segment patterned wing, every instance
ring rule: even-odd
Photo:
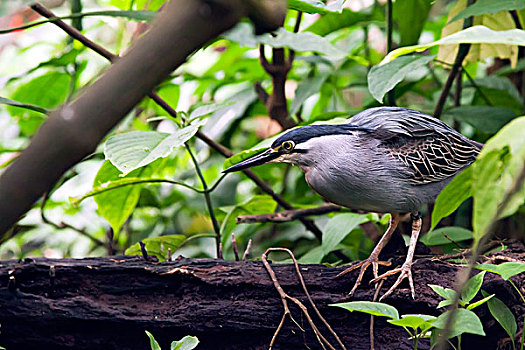
[[[383,141],[383,144],[388,153],[395,159],[399,160],[409,171],[410,180],[417,184],[423,184],[442,181],[456,174],[475,160],[481,149],[478,143],[474,143],[464,137],[451,134],[435,133],[437,134],[421,137],[394,137]]]

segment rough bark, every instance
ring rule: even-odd
[[[10,350],[21,349],[150,349],[144,330],[152,332],[164,348],[169,348],[170,341],[179,339],[185,335],[195,335],[202,341],[198,349],[266,349],[282,315],[282,304],[262,263],[258,261],[238,262],[208,259],[194,259],[180,258],[173,262],[150,262],[138,257],[113,257],[109,258],[65,259],[25,259],[0,262],[0,344]],[[369,349],[369,316],[332,307],[328,304],[352,300],[372,300],[373,289],[365,283],[351,299],[346,295],[356,277],[356,272],[339,279],[333,278],[345,267],[329,267],[322,265],[300,265],[305,281],[316,304],[349,349]],[[427,285],[432,283],[451,288],[458,268],[446,262],[429,258],[418,258],[413,267],[417,298],[413,301],[405,284],[385,301],[398,308],[402,314],[440,314],[436,307],[440,299]],[[278,337],[275,349],[318,349],[319,345],[306,321],[295,307],[290,306],[294,317],[307,332],[303,333],[288,319]],[[503,330],[490,315],[485,305],[475,310],[482,320],[487,337],[462,336],[463,349],[479,348],[495,350],[506,336]],[[382,318],[375,317],[375,349],[412,349],[412,344],[404,330],[390,325]],[[494,293],[514,311],[520,330],[525,310],[511,286],[496,275],[486,274],[483,288],[487,292]],[[308,305],[295,274],[293,265],[281,264],[273,267],[280,282],[287,293],[298,298]],[[516,244],[496,255],[524,260],[525,251],[522,245]],[[525,287],[524,278],[514,278],[520,289]],[[429,349],[428,341],[421,341],[419,349]],[[400,264],[404,257],[396,256],[393,264]],[[325,331],[318,320],[314,319],[321,331]]]

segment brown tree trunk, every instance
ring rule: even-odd
[[[197,349],[266,349],[283,314],[282,303],[262,263],[258,261],[238,262],[208,259],[179,258],[172,262],[150,262],[138,257],[113,257],[109,258],[65,259],[25,259],[0,262],[0,345],[10,349],[149,349],[149,340],[143,331],[148,330],[158,339],[163,349],[169,349],[169,343],[186,335],[195,335],[202,341]],[[338,279],[333,278],[344,268],[319,265],[300,265],[307,286],[319,309],[341,338],[347,349],[370,349],[369,316],[332,307],[328,304],[352,300],[372,300],[374,289],[365,282],[352,299],[346,296],[357,275],[353,273]],[[421,257],[414,263],[413,270],[417,296],[415,301],[411,299],[407,286],[403,285],[385,302],[394,306],[403,314],[440,314],[443,310],[435,310],[440,298],[427,286],[431,283],[451,288],[458,268],[446,262]],[[288,319],[279,334],[274,349],[316,349],[320,347],[308,323],[296,307],[290,304],[292,315],[305,331],[304,333]],[[485,305],[475,310],[482,320],[487,337],[462,336],[463,349],[479,348],[495,350],[507,335],[494,320]],[[383,318],[375,317],[375,349],[412,349],[412,343],[403,329],[391,326]],[[486,274],[483,288],[487,292],[494,293],[514,311],[520,330],[525,310],[511,286],[496,275]],[[272,265],[278,278],[285,291],[308,305],[292,264]],[[513,244],[506,251],[493,254],[524,260],[525,250],[521,244]],[[337,344],[315,316],[313,320],[333,345]],[[525,287],[524,278],[514,278],[520,288]],[[429,349],[428,340],[422,340],[419,349]],[[404,256],[396,256],[393,264],[401,264]]]

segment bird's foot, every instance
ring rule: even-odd
[[[411,294],[413,299],[415,299],[415,292],[412,275],[411,268],[412,262],[405,262],[402,266],[389,271],[377,277],[370,281],[370,283],[376,283],[381,280],[387,278],[387,277],[397,273],[401,273],[396,281],[385,294],[380,297],[379,302],[391,294],[399,285],[403,280],[403,279],[408,278],[410,287]]]
[[[346,269],[337,275],[336,278],[343,276],[360,267],[359,275],[353,287],[348,295],[352,295],[360,284],[361,284],[363,276],[368,267],[372,264],[373,273],[376,280],[378,277],[378,269],[379,265],[386,266],[390,266],[392,262],[386,261],[380,261],[377,256],[372,255],[366,259],[361,261],[354,265]]]

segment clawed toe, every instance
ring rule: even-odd
[[[405,278],[408,278],[410,287],[411,294],[413,299],[415,299],[415,292],[412,275],[411,268],[411,264],[407,264],[405,263],[402,267],[396,268],[385,273],[377,277],[370,281],[370,283],[376,283],[379,281],[397,273],[399,273],[398,279],[396,281],[385,294],[381,296],[380,301],[391,294],[399,285]]]
[[[337,275],[336,278],[343,276],[360,267],[359,275],[353,287],[349,293],[349,295],[352,295],[361,283],[365,272],[370,265],[372,264],[373,274],[376,279],[378,276],[378,269],[379,265],[386,266],[390,266],[392,262],[379,261],[377,257],[370,257],[346,269]]]

